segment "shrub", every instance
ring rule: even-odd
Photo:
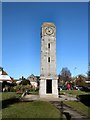
[[[20,83],[20,85],[30,85],[30,81],[28,80],[22,80]]]
[[[18,92],[16,91],[25,92],[25,90],[30,90],[31,88],[31,86],[29,85],[18,85],[14,87],[15,91]]]

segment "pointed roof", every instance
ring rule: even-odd
[[[2,67],[0,67],[0,71],[2,71],[1,75],[9,75],[5,72],[7,71],[4,71]]]
[[[3,70],[2,69],[2,74],[0,75],[9,75]]]
[[[30,82],[36,82],[37,81],[37,77],[32,74],[26,79],[30,80]]]
[[[35,77],[32,73],[30,76],[31,77]]]
[[[27,79],[36,77],[32,74],[28,77],[27,78]]]

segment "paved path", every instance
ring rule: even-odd
[[[58,98],[50,97],[44,98],[40,98],[39,95],[27,95],[23,97],[22,96],[22,100],[31,101],[29,100],[33,101],[31,100],[36,100],[49,101],[58,101],[71,100],[77,100],[76,97],[65,95],[60,95],[60,97]]]
[[[67,118],[67,120],[90,120],[89,118],[88,118],[84,115],[80,113],[79,113],[71,108],[67,106],[66,106],[64,103],[62,107],[61,102],[55,101],[51,101],[52,104],[56,106],[59,110],[63,112],[63,113]]]

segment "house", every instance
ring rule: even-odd
[[[4,82],[5,81],[9,83],[13,83],[14,81],[14,79],[8,75],[6,71],[5,72],[1,66],[0,68],[0,83]]]
[[[32,86],[32,87],[36,89],[38,86],[38,78],[32,74],[27,78],[29,80]]]
[[[4,91],[10,91],[10,86],[14,85],[15,81],[12,77],[9,76],[5,70],[4,71],[2,67],[0,67],[0,91],[6,92]],[[1,88],[1,86],[2,86],[2,87]]]

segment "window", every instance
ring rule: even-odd
[[[50,48],[50,43],[48,43],[48,48]]]
[[[48,57],[48,62],[50,62],[50,57]]]

